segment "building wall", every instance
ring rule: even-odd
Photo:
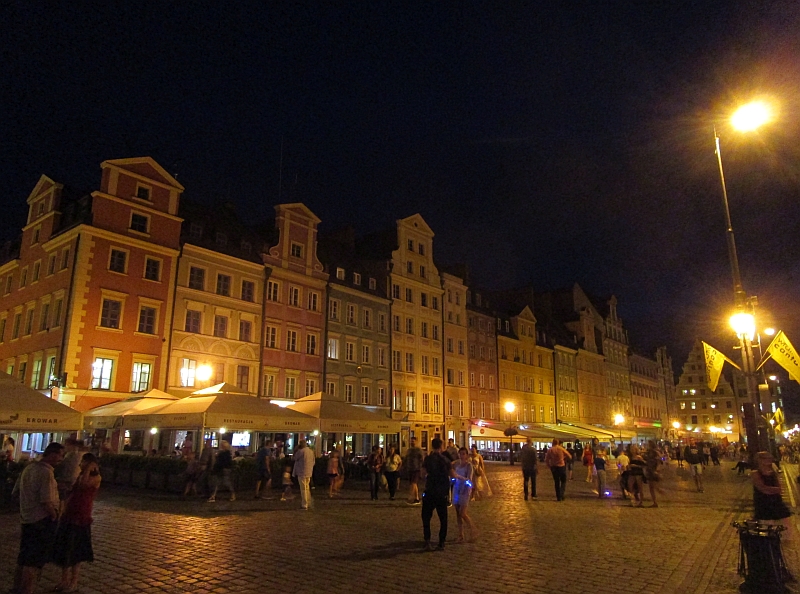
[[[556,407],[558,419],[573,422],[580,422],[580,404],[578,394],[578,383],[577,350],[568,348],[560,345],[555,345],[553,354],[554,362],[554,371],[556,379]]]
[[[477,301],[481,296],[474,293],[471,297],[472,305],[468,307],[468,355],[470,418],[476,420],[495,420],[499,418],[499,396],[497,376],[498,371],[497,354],[496,318]]]
[[[470,412],[469,394],[470,389],[467,318],[466,300],[467,289],[462,280],[454,275],[442,273],[444,295],[443,302],[445,347],[444,352],[445,383],[444,387],[445,415],[445,430],[448,438],[452,437],[459,446],[467,446],[470,428],[469,416]]]
[[[710,427],[714,426],[731,432],[728,437],[732,441],[738,441],[739,434],[745,434],[744,425],[741,415],[741,404],[747,400],[746,395],[743,399],[738,398],[724,374],[720,378],[717,388],[713,393],[708,387],[702,344],[698,341],[690,352],[682,370],[677,386],[675,417],[681,425],[676,437],[685,437],[691,434],[706,439],[712,439]]]
[[[632,403],[632,418],[633,424],[637,431],[650,437],[657,438],[662,437],[662,417],[665,413],[665,404],[661,396],[661,376],[659,362],[637,354],[631,354],[629,359],[630,367],[630,379]]]
[[[522,422],[550,422],[552,408],[554,419],[555,411],[554,394],[548,393],[552,380],[552,351],[536,346],[536,319],[528,306],[516,315],[498,318],[499,326],[497,330],[500,419],[511,423]],[[508,402],[514,403],[514,413],[508,413],[505,407]],[[546,360],[548,353],[551,359],[549,373]]]
[[[389,301],[369,286],[377,280],[355,270],[335,267],[331,271],[328,293],[325,372],[325,391],[347,402],[384,408],[388,411],[390,406],[391,354],[389,338],[390,318]]]
[[[605,361],[603,355],[580,348],[576,358],[578,382],[578,396],[580,411],[580,422],[595,425],[610,425],[613,421],[613,416],[611,410],[611,404],[606,394],[605,385],[606,380],[605,369]]]
[[[265,305],[265,344],[263,358],[263,380],[267,386],[271,381],[275,386],[276,397],[292,399],[322,390],[323,362],[322,342],[324,327],[325,290],[328,277],[316,255],[318,218],[304,205],[296,203],[276,205],[276,227],[279,232],[279,239],[263,257],[264,263],[273,270],[267,283],[267,297]],[[316,349],[309,353],[309,340],[315,341]],[[274,330],[276,339],[274,348],[269,339]]]
[[[265,275],[265,266],[187,243],[185,243],[179,261],[171,343],[171,355],[168,392],[178,395],[187,395],[193,391],[225,381],[251,393],[261,393],[259,382],[261,347],[260,343]],[[218,294],[218,290],[224,292],[225,285],[217,283],[218,275],[229,277],[229,295]],[[204,380],[196,373],[203,367],[210,367],[211,375]],[[244,292],[245,282],[252,283],[252,295]],[[215,328],[217,316],[226,320],[226,329],[220,324]]]
[[[392,402],[393,416],[403,421],[403,443],[407,443],[406,434],[417,436],[420,447],[427,448],[432,438],[443,433],[444,410],[442,377],[444,372],[442,298],[444,293],[439,274],[433,259],[433,232],[419,214],[397,221],[397,249],[392,252],[390,266],[389,285],[392,321]]]

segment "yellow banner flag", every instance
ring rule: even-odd
[[[766,354],[770,356],[789,373],[790,377],[800,384],[800,359],[796,350],[783,332],[779,331],[766,350]]]
[[[703,346],[706,370],[706,374],[708,379],[708,386],[712,393],[716,390],[724,364],[727,361],[738,368],[735,364],[722,353],[703,341],[701,341]]]

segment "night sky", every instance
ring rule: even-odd
[[[186,198],[207,203],[233,202],[249,221],[268,216],[278,201],[303,201],[323,220],[323,229],[352,223],[363,234],[419,211],[436,233],[434,256],[439,264],[469,263],[474,284],[493,288],[532,285],[539,291],[578,283],[597,295],[616,294],[635,349],[650,355],[657,345],[668,345],[679,369],[694,338],[704,338],[731,354],[732,337],[725,322],[733,302],[712,126],[718,125],[745,290],[759,296],[759,315],[782,329],[800,346],[800,233],[800,34],[800,2],[689,2],[349,3],[333,4],[218,2],[5,3],[0,18],[0,182],[5,209],[0,234],[7,238],[17,234],[25,218],[25,200],[42,172],[76,189],[97,189],[102,160],[150,155],[182,181]],[[754,134],[732,132],[726,118],[739,101],[770,97],[777,107],[776,121]]]

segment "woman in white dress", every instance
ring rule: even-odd
[[[455,480],[455,484],[453,490],[453,504],[457,513],[458,531],[459,532],[457,542],[464,542],[465,538],[465,525],[469,528],[470,534],[468,541],[473,542],[477,537],[477,531],[471,519],[467,513],[468,506],[473,488],[474,473],[474,469],[470,459],[468,450],[464,446],[458,450],[459,460],[454,464]]]
[[[474,473],[474,487],[472,491],[472,500],[478,500],[491,496],[492,492],[486,476],[484,461],[478,451],[477,446],[473,444],[471,447],[470,460],[472,464]]]

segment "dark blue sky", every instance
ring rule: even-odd
[[[234,202],[249,219],[267,215],[278,201],[281,146],[283,141],[282,200],[304,201],[330,227],[351,223],[364,233],[419,211],[436,232],[435,256],[441,263],[469,262],[475,282],[494,288],[532,283],[538,291],[578,282],[597,294],[616,293],[634,345],[646,351],[666,343],[680,363],[694,337],[704,337],[730,353],[724,320],[733,301],[711,127],[719,123],[745,290],[759,295],[761,311],[799,343],[800,153],[800,5],[796,2],[661,2],[391,3],[358,3],[345,9],[326,4],[283,3],[281,8],[265,8],[263,3],[10,3],[0,19],[0,181],[4,204],[4,236],[14,235],[24,218],[24,200],[42,172],[78,188],[96,188],[103,159],[150,155],[178,176],[191,200]],[[765,94],[779,99],[779,119],[756,136],[742,138],[729,131],[723,119],[738,101]]]

